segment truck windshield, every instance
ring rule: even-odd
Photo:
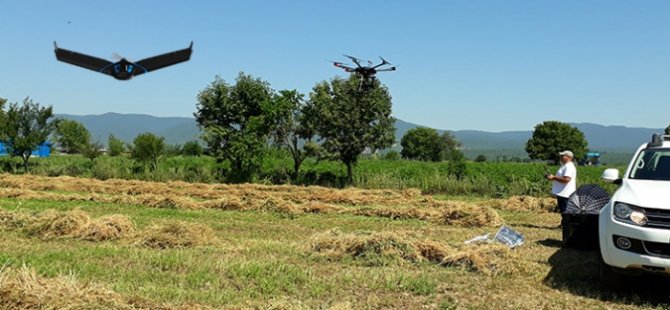
[[[631,179],[651,180],[659,180],[670,181],[670,149],[648,149],[642,151],[635,162],[632,170],[630,176]]]

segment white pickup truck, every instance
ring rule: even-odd
[[[625,284],[624,277],[649,272],[662,273],[670,275],[670,136],[654,135],[652,141],[639,147],[623,176],[620,178],[618,169],[607,169],[603,172],[602,180],[621,185],[606,206],[599,212],[599,242],[601,255],[600,278],[601,287],[608,289],[620,289]]]

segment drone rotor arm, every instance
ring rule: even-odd
[[[344,56],[352,60],[358,67],[362,67],[361,64],[361,62],[362,60],[358,58],[348,55],[345,54]]]

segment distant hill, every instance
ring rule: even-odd
[[[571,125],[576,127],[584,133],[591,149],[595,150],[632,152],[644,142],[650,139],[653,133],[661,133],[665,130],[661,128],[645,128],[618,126],[607,126],[590,123],[572,123]],[[532,135],[532,130],[522,131],[489,132],[473,130],[461,130],[457,131],[450,131],[467,149],[523,149],[526,142]],[[396,124],[396,136],[398,140],[410,129],[423,126],[398,120]],[[437,129],[441,133],[446,131]]]
[[[149,132],[165,137],[167,144],[181,144],[198,138],[200,133],[194,118],[184,117],[156,117],[148,115],[133,114],[106,113],[101,115],[57,115],[57,117],[79,121],[90,131],[94,139],[106,143],[110,133],[127,142],[131,142],[139,133]],[[642,143],[650,138],[653,133],[664,132],[659,128],[635,128],[620,126],[606,126],[589,123],[577,123],[572,125],[580,129],[585,135],[589,143],[590,148],[597,151],[622,154],[630,154]],[[468,155],[486,154],[493,156],[524,157],[523,147],[532,134],[532,130],[520,131],[491,132],[472,130],[450,131],[463,145]],[[396,126],[396,139],[398,143],[404,134],[410,129],[423,126],[397,119]],[[438,130],[441,134],[445,130]]]
[[[61,118],[74,120],[82,123],[91,133],[94,140],[98,140],[106,145],[109,134],[113,134],[122,140],[128,142],[132,142],[135,137],[140,133],[149,132],[159,136],[165,137],[166,144],[180,144],[192,140],[197,139],[200,134],[194,118],[182,117],[156,117],[148,115],[134,114],[107,113],[100,115],[82,115],[84,116],[63,114],[55,116]]]

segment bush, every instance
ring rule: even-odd
[[[391,150],[382,156],[382,159],[385,160],[392,161],[396,161],[401,159],[400,153],[396,152],[398,151]]]

